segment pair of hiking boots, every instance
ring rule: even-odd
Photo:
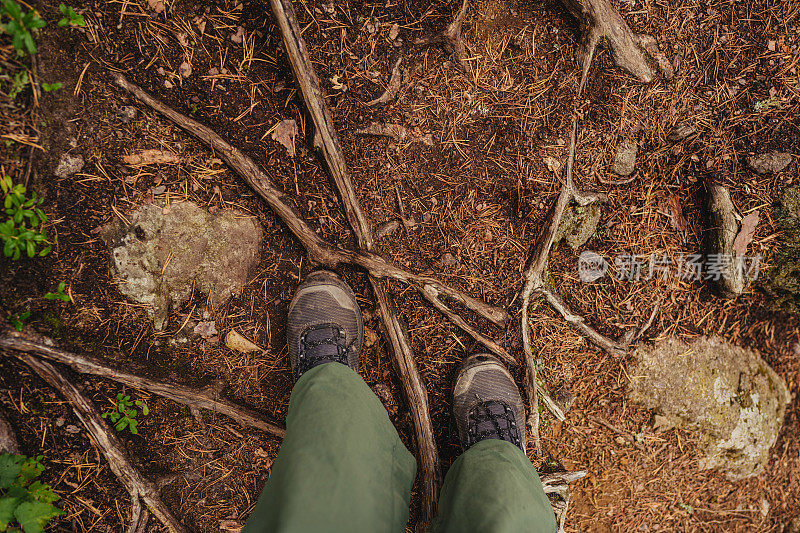
[[[357,372],[360,352],[364,337],[362,313],[351,288],[333,272],[321,270],[312,273],[303,281],[290,304],[287,323],[287,342],[293,377],[295,381],[305,372],[321,364],[335,362],[346,365]],[[524,429],[524,408],[519,391],[510,373],[498,359],[488,354],[475,354],[467,358],[460,366],[454,384],[453,409],[461,444],[464,450],[484,439],[501,439],[512,443],[526,452],[526,437]]]

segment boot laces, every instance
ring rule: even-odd
[[[351,346],[346,344],[346,337],[344,329],[335,324],[322,324],[307,328],[300,336],[300,346],[297,370],[298,376],[321,363],[336,362],[348,365],[348,357]]]
[[[508,441],[521,448],[520,431],[516,419],[516,414],[509,406],[502,402],[492,400],[479,403],[468,413],[468,441],[469,446],[486,439],[496,439]]]

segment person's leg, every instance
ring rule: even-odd
[[[454,411],[464,452],[453,464],[446,475],[439,499],[439,513],[430,530],[434,533],[452,532],[467,533],[555,532],[557,528],[554,514],[535,468],[525,454],[524,409],[518,390],[511,376],[499,360],[489,355],[481,354],[469,357],[460,370],[455,383],[454,400]]]
[[[401,442],[382,404],[355,371],[363,335],[360,311],[350,288],[330,273],[314,273],[303,283],[291,305],[287,327],[287,341],[293,374],[297,381],[292,391],[287,419],[286,435],[263,491],[244,529],[244,533],[281,532],[403,532],[408,519],[410,495],[416,471],[415,460]]]

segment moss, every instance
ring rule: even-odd
[[[774,262],[769,269],[762,274],[760,286],[770,297],[766,300],[767,304],[775,309],[800,314],[800,188],[789,188],[784,190],[773,214],[777,224],[782,233],[779,251]]]

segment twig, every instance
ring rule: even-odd
[[[341,198],[351,228],[357,238],[359,248],[370,253],[374,247],[374,238],[369,224],[356,197],[339,141],[331,121],[327,104],[323,98],[313,68],[305,50],[305,46],[291,3],[284,0],[271,0],[273,10],[282,32],[287,51],[307,107],[310,111],[327,165]],[[383,324],[390,343],[394,366],[400,378],[410,409],[414,423],[423,492],[422,519],[417,525],[417,529],[424,530],[435,516],[438,491],[441,480],[438,451],[435,444],[426,389],[417,370],[407,330],[400,321],[393,301],[388,293],[385,281],[379,279],[370,272],[369,279],[375,295]],[[436,294],[428,299],[439,309],[446,308]]]
[[[369,106],[388,103],[395,99],[400,89],[403,77],[403,70],[401,67],[403,58],[401,55],[396,61],[392,70],[389,82],[384,92],[377,98],[365,104]]]
[[[28,332],[22,333],[7,329],[0,338],[0,348],[34,354],[40,357],[68,365],[74,370],[81,373],[95,375],[113,380],[137,388],[142,389],[196,409],[201,408],[225,415],[235,420],[243,426],[253,427],[280,438],[284,436],[286,430],[276,425],[265,421],[256,413],[226,400],[219,398],[217,393],[207,389],[200,389],[163,383],[133,374],[117,370],[90,356],[72,353],[56,347],[51,339]]]
[[[588,472],[584,470],[570,472],[557,472],[540,475],[540,478],[545,492],[549,497],[552,509],[556,515],[558,526],[558,533],[564,533],[564,524],[571,496],[569,488],[569,483],[576,481],[586,476]],[[549,495],[556,495],[554,497]]]
[[[45,381],[58,390],[71,404],[76,415],[86,428],[94,442],[106,458],[112,471],[131,495],[132,503],[131,525],[135,531],[141,518],[142,510],[139,500],[143,501],[149,511],[157,517],[170,533],[186,533],[187,529],[180,523],[160,497],[158,487],[151,481],[140,473],[133,464],[127,452],[116,435],[112,433],[91,402],[51,364],[28,354],[17,352],[16,357],[32,369]]]

